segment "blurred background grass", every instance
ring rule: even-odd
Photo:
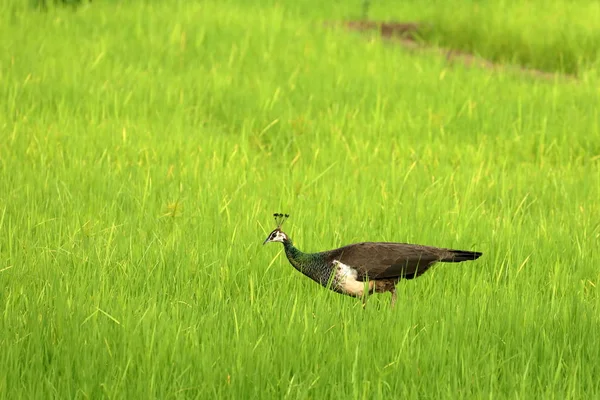
[[[600,155],[598,83],[594,62],[580,64],[579,81],[538,80],[512,73],[451,66],[434,54],[412,55],[382,42],[322,26],[323,21],[360,18],[360,4],[292,2],[103,2],[38,10],[29,3],[4,2],[0,25],[0,108],[0,305],[1,393],[4,398],[69,397],[245,397],[462,398],[467,397],[594,398],[598,389],[598,266]],[[472,264],[437,268],[416,281],[399,284],[399,307],[391,311],[388,296],[376,296],[363,312],[358,301],[324,290],[292,270],[278,247],[260,245],[272,227],[271,214],[280,211],[292,214],[285,228],[302,250],[318,251],[361,240],[403,241],[484,251],[484,257]],[[373,19],[429,20],[436,7],[378,2],[368,12]],[[485,3],[488,10],[499,18],[508,3]],[[548,35],[578,35],[578,24]],[[551,27],[545,18],[530,18],[542,30]],[[457,13],[475,5],[456,1]],[[519,29],[536,38],[523,19]],[[557,56],[537,50],[556,66]],[[515,21],[524,6],[514,4]],[[540,13],[563,8],[542,7]]]

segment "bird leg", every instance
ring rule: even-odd
[[[394,308],[397,298],[397,293],[395,285],[390,291],[391,293],[391,307]]]
[[[369,294],[365,293],[361,296],[362,298],[362,306],[363,310],[366,309],[368,295]]]
[[[363,311],[366,307],[367,302],[370,292],[369,290],[371,286],[369,280],[365,281],[363,291],[361,297],[362,303],[362,305]]]

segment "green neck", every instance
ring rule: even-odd
[[[300,270],[300,264],[302,261],[304,255],[306,254],[302,252],[294,246],[292,240],[289,238],[283,242],[284,247],[286,255],[291,264],[297,269]]]
[[[325,286],[330,278],[331,272],[331,266],[326,263],[321,253],[304,253],[295,247],[292,242],[288,237],[283,243],[286,255],[289,261],[294,268],[316,282]]]

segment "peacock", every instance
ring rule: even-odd
[[[364,307],[368,294],[391,292],[391,307],[395,305],[397,299],[396,284],[403,279],[413,279],[419,277],[437,262],[459,262],[475,260],[481,256],[482,252],[456,250],[404,243],[384,242],[364,242],[352,244],[332,250],[315,253],[305,253],[296,248],[290,237],[280,229],[290,214],[274,213],[277,226],[268,236],[263,243],[276,242],[282,243],[287,257],[292,266],[306,276],[325,287],[342,294],[361,298]]]

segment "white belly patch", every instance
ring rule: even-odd
[[[346,294],[354,296],[363,296],[365,289],[365,283],[357,280],[358,275],[357,271],[353,268],[334,259],[333,263],[336,269],[335,276],[335,286],[341,291]],[[374,283],[373,281],[368,281],[368,289],[369,293],[373,289]]]

